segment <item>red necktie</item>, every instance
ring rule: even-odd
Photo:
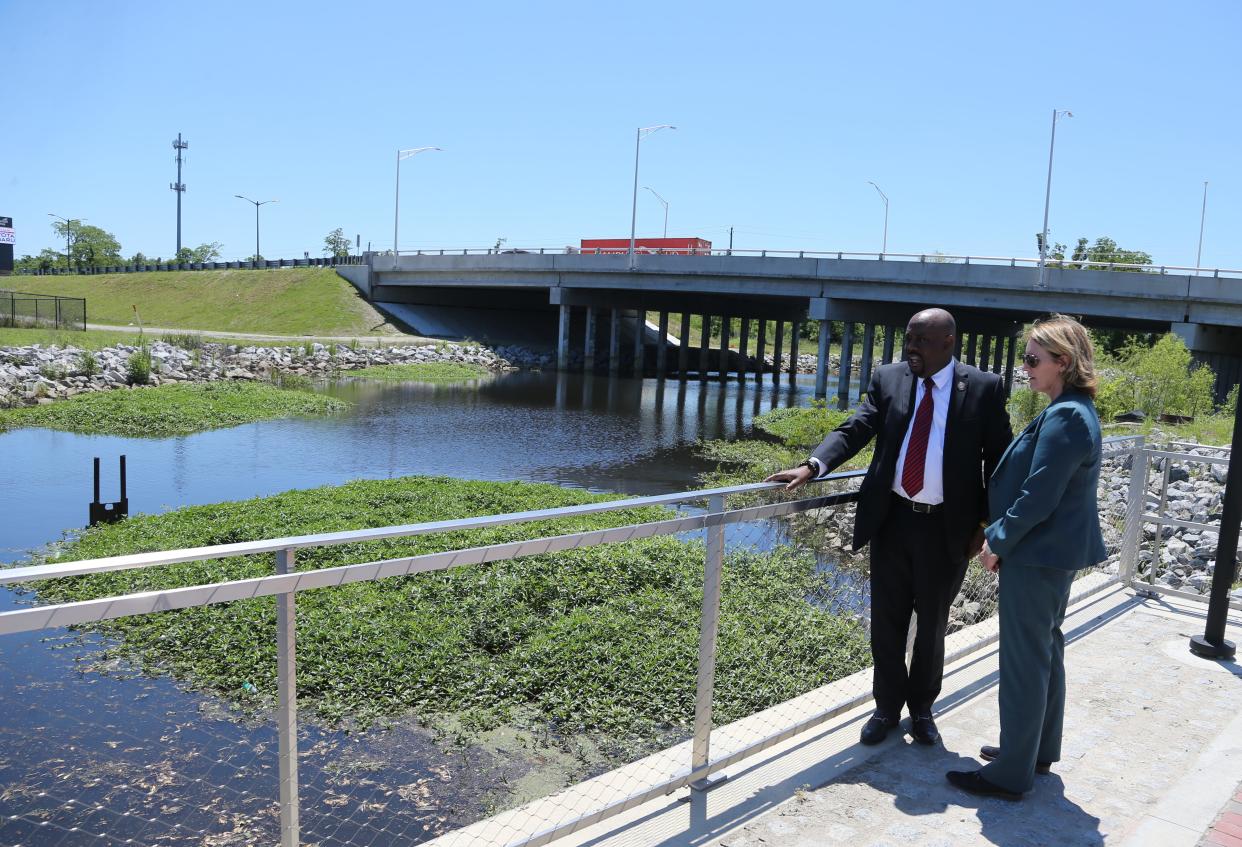
[[[934,381],[929,377],[924,379],[924,395],[918,407],[904,462],[901,484],[907,495],[913,499],[924,487],[924,468],[933,415],[933,397]]]

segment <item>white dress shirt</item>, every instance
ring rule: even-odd
[[[901,496],[919,503],[938,504],[943,503],[943,452],[947,415],[952,392],[955,360],[951,358],[949,363],[931,377],[934,386],[932,390],[933,409],[931,429],[925,457],[923,487],[913,498],[906,493],[901,484],[906,456],[918,409],[926,392],[923,379],[918,377],[912,416],[903,440],[895,469],[892,490]]]

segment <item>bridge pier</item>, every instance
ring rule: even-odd
[[[584,372],[591,373],[595,370],[596,345],[596,314],[594,306],[587,306],[585,315],[586,323],[584,342]]]
[[[782,369],[782,355],[784,324],[780,319],[775,322],[774,346],[772,379],[773,386],[779,384],[779,379]]]
[[[661,310],[659,314],[658,324],[659,337],[656,354],[656,374],[659,379],[665,379],[667,372],[667,365],[669,318],[669,312]]]
[[[570,353],[569,351],[571,306],[562,303],[558,308],[559,315],[557,349],[557,369],[562,372],[568,370]]]
[[[700,381],[705,381],[708,375],[709,363],[710,341],[710,329],[711,319],[709,315],[705,314],[701,316],[700,348],[699,353],[699,377]]]
[[[766,361],[766,331],[768,322],[766,318],[760,318],[757,322],[755,381],[757,383],[761,382],[764,373]]]
[[[637,312],[635,326],[633,354],[633,375],[640,380],[644,377],[645,338],[646,324],[646,312],[640,307]]]
[[[1232,386],[1242,381],[1242,329],[1201,323],[1172,323],[1169,330],[1183,339],[1196,362],[1210,366],[1217,376],[1214,391],[1216,403],[1223,402]]]
[[[900,333],[898,333],[897,328],[892,326],[885,326],[884,331],[885,335],[882,349],[881,364],[889,364],[893,362],[895,344],[895,340],[899,337]]]
[[[820,400],[826,397],[827,378],[830,370],[830,359],[831,325],[829,321],[820,319],[818,323],[819,328],[818,351],[818,358],[816,370],[815,389],[815,397]]]
[[[791,385],[795,385],[798,368],[799,338],[801,323],[797,321],[791,321],[790,352],[790,363],[788,373],[788,378]]]
[[[739,335],[739,366],[737,372],[737,376],[739,383],[744,383],[749,370],[747,353],[748,349],[750,319],[745,317],[740,318]]]
[[[720,357],[719,371],[718,380],[723,383],[727,381],[729,372],[729,346],[731,331],[732,318],[725,314],[722,318],[720,348],[719,353]]]
[[[850,400],[850,385],[852,370],[852,363],[854,334],[854,323],[846,320],[843,331],[838,383],[837,400],[837,410],[845,410],[849,408]]]
[[[681,315],[678,358],[678,379],[684,382],[686,380],[689,360],[689,338],[691,322],[691,315],[687,312],[683,312]]]
[[[867,390],[870,382],[873,364],[875,333],[875,324],[868,323],[864,325],[859,377],[860,393]]]

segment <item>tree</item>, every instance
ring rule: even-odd
[[[343,229],[338,227],[325,236],[324,243],[324,253],[331,256],[338,257],[342,257],[350,255],[351,245],[350,241],[344,233]]]
[[[120,265],[122,261],[120,243],[112,234],[99,227],[83,224],[78,221],[67,223],[63,221],[54,221],[52,225],[59,238],[69,238],[69,264],[73,267],[100,267],[108,265]]]
[[[222,244],[218,242],[202,243],[196,248],[183,247],[176,255],[173,262],[180,263],[202,263],[216,260],[221,254]]]
[[[126,263],[127,265],[134,266],[143,266],[152,262],[140,251],[132,256]]]
[[[1130,267],[1112,268],[1108,265],[1152,265],[1152,257],[1146,252],[1120,248],[1113,239],[1104,236],[1096,239],[1095,244],[1089,244],[1089,239],[1083,237],[1079,238],[1067,264],[1081,269],[1096,270],[1117,270],[1135,272],[1141,272],[1140,268]],[[1065,262],[1066,244],[1054,243],[1049,250],[1047,255],[1048,261]],[[1043,246],[1043,233],[1036,233],[1037,249]]]

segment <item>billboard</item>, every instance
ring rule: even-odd
[[[15,240],[12,218],[0,216],[0,275],[7,275],[13,273],[14,261],[13,257]]]

